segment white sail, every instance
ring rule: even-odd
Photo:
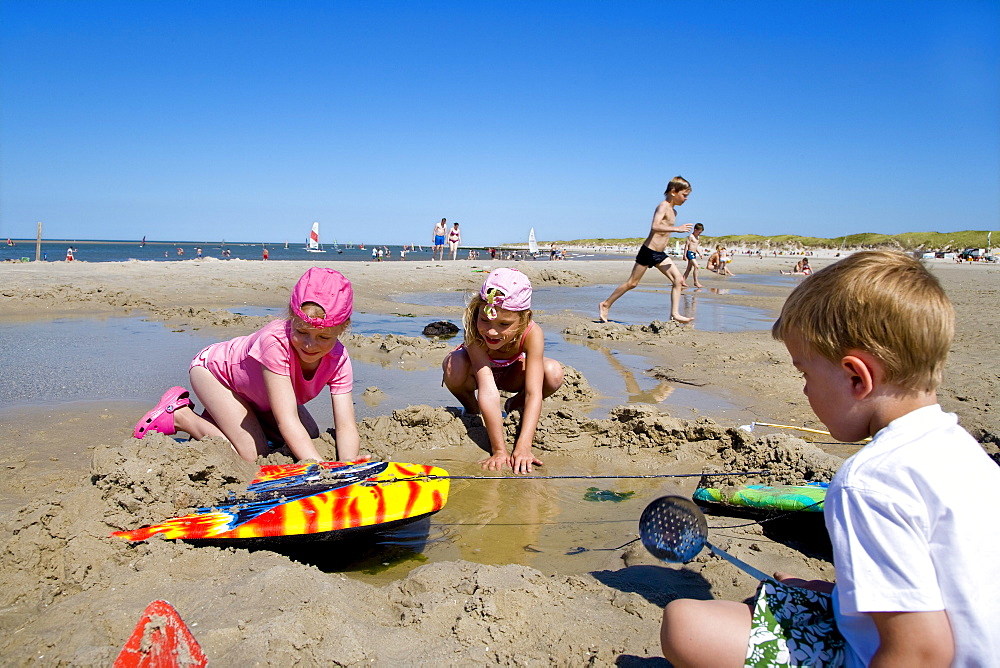
[[[538,253],[538,246],[537,241],[535,235],[535,231],[533,227],[529,231],[528,244],[529,252],[533,255]]]
[[[307,243],[306,250],[309,252],[325,252],[319,242],[319,223],[314,221]]]

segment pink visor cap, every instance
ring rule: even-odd
[[[353,289],[350,281],[339,272],[328,268],[313,267],[306,271],[292,289],[290,300],[291,311],[303,321],[314,327],[331,327],[341,325],[351,317],[353,306]],[[325,318],[310,317],[303,312],[301,306],[308,301],[318,304],[325,312]]]
[[[511,311],[524,311],[531,307],[532,288],[529,280],[526,275],[515,269],[499,268],[489,274],[482,287],[480,293],[481,298],[486,302],[485,314],[491,320],[497,317],[496,309],[501,308]]]

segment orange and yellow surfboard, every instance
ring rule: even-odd
[[[187,516],[172,518],[158,524],[129,531],[117,531],[111,535],[131,541],[142,541],[158,534],[165,538],[191,540],[234,540],[303,537],[334,539],[359,530],[385,529],[416,520],[439,511],[447,501],[449,482],[447,471],[433,466],[392,462],[323,462],[318,463],[263,466],[244,494],[212,507],[201,508]]]

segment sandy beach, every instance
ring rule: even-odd
[[[430,522],[441,521],[450,532],[423,565],[400,564],[373,576],[330,568],[317,553],[341,551],[337,543],[312,544],[312,553],[208,547],[157,539],[135,545],[108,536],[112,531],[149,524],[219,500],[250,480],[256,470],[219,443],[192,443],[156,434],[140,441],[130,438],[135,422],[166,388],[152,383],[107,399],[67,402],[14,399],[0,407],[1,524],[0,656],[6,665],[110,665],[151,600],[166,599],[176,607],[210,660],[215,665],[667,665],[660,655],[658,634],[662,605],[679,596],[743,600],[754,593],[756,581],[708,552],[686,565],[664,565],[637,544],[611,549],[638,536],[635,521],[644,506],[667,489],[690,495],[699,479],[619,486],[602,479],[600,488],[636,490],[635,496],[621,503],[562,502],[559,494],[578,499],[589,485],[533,487],[530,492],[496,483],[453,485],[450,504]],[[678,474],[769,469],[768,477],[729,477],[727,483],[826,480],[859,445],[830,443],[825,437],[777,429],[739,430],[750,419],[819,428],[784,349],[764,328],[712,331],[668,323],[669,299],[664,277],[650,271],[641,285],[662,289],[662,310],[642,321],[597,323],[597,303],[540,309],[536,316],[548,340],[558,338],[611,351],[607,358],[642,359],[642,377],[659,379],[663,392],[597,412],[600,370],[577,365],[563,390],[545,403],[535,443],[546,473]],[[0,263],[0,325],[37,328],[56,319],[137,318],[220,340],[248,333],[268,321],[265,316],[235,314],[239,307],[274,309],[286,306],[290,287],[311,263],[207,260],[164,263]],[[1000,389],[1000,346],[996,334],[1000,265],[930,262],[957,309],[957,332],[939,399],[991,454],[1000,446],[1000,420],[992,410]],[[379,459],[439,465],[455,474],[476,474],[488,445],[474,418],[461,417],[428,386],[428,401],[392,401],[393,391],[356,373],[355,400],[372,405],[360,423],[363,453]],[[443,314],[459,324],[465,295],[499,262],[481,261],[315,263],[340,269],[354,283],[356,311],[431,321]],[[808,578],[835,577],[820,547],[736,518],[710,517],[713,542],[764,571],[783,570]],[[716,305],[754,309],[774,318],[795,281],[764,281],[795,262],[788,258],[736,258],[731,279],[703,272],[704,297]],[[353,332],[344,341],[353,359],[380,367],[404,385],[428,380],[455,342]],[[633,261],[509,262],[529,275],[536,289],[570,290],[618,284],[627,277]],[[153,348],[139,361],[106,358],[106,373],[79,379],[72,366],[94,355],[84,335],[49,364],[66,369],[67,393],[83,382],[118,383],[162,364]],[[690,388],[735,408],[721,412],[672,408],[665,396]],[[453,306],[431,306],[400,301],[402,295],[454,292]],[[482,539],[495,545],[488,553],[466,546],[491,523],[507,527]],[[6,369],[7,383],[33,382],[26,361]],[[606,521],[629,520],[596,534],[579,533],[586,519]],[[321,453],[333,455],[331,441],[320,438]],[[572,547],[583,544],[589,553],[567,557]],[[814,269],[835,260],[817,256]]]

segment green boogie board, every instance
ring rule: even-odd
[[[738,508],[777,512],[798,511],[813,513],[822,513],[828,483],[819,482],[806,485],[749,485],[720,488],[698,488],[692,497],[695,502],[710,505],[720,505]]]

